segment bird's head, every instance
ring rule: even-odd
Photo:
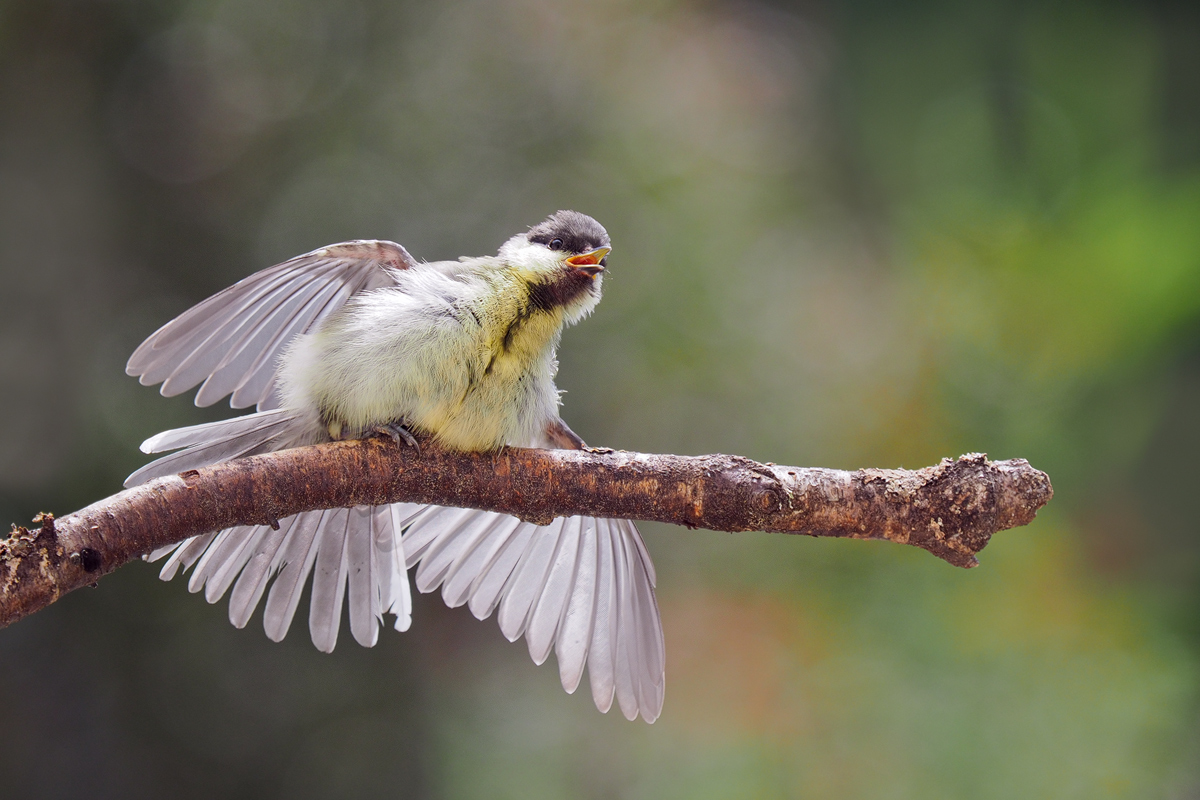
[[[544,311],[561,310],[566,323],[574,323],[591,311],[600,300],[603,274],[611,247],[607,231],[593,218],[574,211],[560,210],[525,233],[514,236],[501,247],[498,255],[529,283],[532,305]]]

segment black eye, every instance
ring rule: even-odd
[[[557,251],[562,249],[564,245],[564,241],[560,238],[553,238],[548,244],[549,249]]]

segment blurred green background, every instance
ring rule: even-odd
[[[347,636],[331,657],[315,651],[300,620],[282,645],[228,625],[226,614],[136,563],[0,633],[0,793],[5,797],[861,798],[1200,798],[1200,490],[1200,13],[1191,2],[814,2],[239,0],[15,0],[0,7],[0,522],[26,522],[40,509],[64,513],[109,494],[143,461],[136,444],[154,431],[231,414],[162,398],[123,374],[124,360],[142,338],[187,306],[255,270],[321,245],[351,238],[391,238],[428,260],[483,253],[560,207],[601,219],[615,242],[604,303],[562,342],[563,415],[592,444],[677,453],[732,452],[784,464],[918,467],[968,451],[1027,458],[1052,475],[1058,495],[1032,526],[998,535],[975,571],[958,571],[920,551],[883,544],[642,527],[658,567],[668,658],[666,711],[653,727],[596,712],[586,692],[565,696],[552,666],[537,668],[489,622],[421,596],[412,630],[364,651]]]

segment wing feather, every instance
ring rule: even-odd
[[[412,602],[401,535],[405,521],[418,506],[398,503],[376,508],[375,543],[382,567],[380,584],[381,604],[384,612],[395,615],[394,629],[405,632],[411,625]]]
[[[289,281],[286,276],[280,276],[272,283],[270,291],[257,298],[250,308],[239,309],[240,313],[195,343],[194,348],[169,375],[163,383],[162,390],[166,396],[174,396],[188,390],[197,384],[204,382],[221,368],[255,330],[257,325],[291,295],[297,291],[295,275]],[[197,396],[197,404],[202,405],[211,405]]]
[[[381,612],[379,606],[378,577],[378,566],[375,547],[374,510],[371,506],[359,506],[350,510],[346,541],[347,565],[349,588],[349,613],[351,633],[359,645],[372,648],[377,642]]]
[[[250,366],[246,376],[233,393],[230,404],[235,408],[262,405],[274,389],[279,357],[289,342],[296,336],[308,330],[315,330],[325,318],[344,303],[350,293],[332,283],[302,307],[296,311],[263,347],[258,359]],[[310,318],[309,310],[319,304],[321,308]]]
[[[302,595],[304,583],[311,571],[317,552],[314,546],[317,532],[327,511],[315,511],[300,514],[284,548],[282,570],[271,587],[263,615],[264,632],[274,641],[281,641],[287,633]]]
[[[132,355],[126,368],[128,374],[138,376],[144,386],[162,382],[161,392],[169,397],[203,384],[196,398],[197,405],[209,405],[232,393],[231,405],[236,408],[268,404],[272,398],[279,356],[296,335],[310,331],[358,292],[395,284],[391,271],[416,267],[416,263],[401,245],[384,241],[355,241],[325,247],[255,273],[188,310],[152,334]]]
[[[636,618],[633,607],[633,588],[631,584],[631,569],[627,544],[619,535],[613,535],[612,542],[615,563],[617,626],[615,632],[615,676],[616,698],[623,715],[630,721],[638,716],[638,695],[639,687],[637,681],[638,638],[636,634]]]
[[[616,626],[616,577],[613,558],[613,539],[609,531],[609,520],[598,520],[597,545],[597,594],[591,643],[588,660],[588,672],[594,703],[601,712],[607,713],[614,698],[615,682],[614,633]]]
[[[451,509],[439,506],[424,506],[409,520],[407,529],[403,537],[407,566],[410,568],[418,564],[424,557],[431,546],[435,545],[453,521],[467,515],[468,509]],[[452,516],[442,516],[448,514]]]
[[[246,529],[244,533],[233,540],[226,551],[219,556],[220,561],[210,573],[205,582],[205,597],[208,603],[215,603],[221,599],[253,555],[265,533],[271,530],[269,526],[261,525]]]
[[[536,527],[530,543],[513,572],[505,589],[498,616],[498,622],[503,633],[510,641],[514,641],[524,633],[528,624],[531,608],[543,591],[555,551],[561,538],[564,520],[558,517],[548,525]]]
[[[476,533],[486,531],[489,522],[490,512],[468,509],[446,508],[424,523],[425,531],[436,530],[437,541],[427,548],[416,574],[416,585],[420,592],[431,592],[439,586],[451,566]]]
[[[253,376],[264,360],[272,359],[280,354],[282,347],[268,348],[273,340],[280,338],[280,333],[288,329],[298,310],[304,308],[325,289],[336,295],[338,285],[326,286],[310,283],[296,288],[286,286],[281,289],[273,308],[264,308],[263,317],[247,319],[246,330],[228,349],[218,365],[204,379],[196,397],[196,405],[207,406],[236,391]]]
[[[261,599],[271,575],[275,574],[280,566],[286,538],[297,525],[299,514],[279,521],[279,529],[267,531],[234,586],[230,599],[229,614],[231,623],[239,629],[245,627]]]
[[[347,560],[346,551],[351,509],[340,508],[331,510],[324,516],[316,538],[317,557],[313,572],[309,620],[310,633],[314,645],[323,652],[332,652],[335,646],[340,625],[347,575]]]
[[[549,572],[542,588],[531,609],[526,638],[531,658],[538,665],[543,664],[553,647],[577,573],[582,518],[577,516],[564,519]]]
[[[480,582],[499,551],[523,523],[515,517],[497,514],[482,536],[470,547],[465,549],[448,571],[443,584],[443,598],[449,607],[457,607],[471,599],[472,593]]]
[[[632,521],[620,520],[613,524],[621,530],[622,537],[633,545],[634,550],[631,556],[630,573],[634,591],[634,630],[638,638],[640,681],[642,688],[640,707],[642,717],[652,723],[661,712],[664,697],[665,681],[665,647],[660,616],[654,589],[655,576],[652,561]]]
[[[225,302],[208,302],[214,298],[209,298],[163,326],[137,348],[130,358],[130,365],[147,373],[155,368],[151,365],[161,364],[161,351],[179,345],[194,346],[195,342],[211,335],[213,331],[237,317],[246,309],[251,307],[278,286],[288,280],[288,271],[280,268],[281,264],[251,274],[230,289],[222,290],[225,295]],[[207,313],[197,313],[203,307]],[[229,291],[235,287],[238,291]]]
[[[428,564],[431,572],[436,574],[437,582],[425,591],[430,591],[438,585],[443,586],[443,600],[452,608],[462,605],[468,598],[471,581],[460,578],[456,585],[457,592],[453,595],[449,592],[451,577],[460,575],[464,564],[471,562],[478,564],[478,559],[470,558],[482,547],[486,553],[490,551],[496,528],[503,525],[505,516],[486,512],[479,512],[469,527],[465,526],[458,537],[461,541],[457,546],[443,547],[435,551],[431,548],[422,569]]]
[[[635,572],[634,579],[634,609],[636,630],[639,635],[639,670],[638,679],[641,690],[639,697],[640,715],[648,722],[654,722],[661,712],[664,698],[665,680],[665,651],[656,600],[648,581],[639,580]]]
[[[216,536],[216,532],[190,538],[176,545],[158,549],[150,554],[150,560],[154,561],[170,552],[171,554],[160,571],[160,580],[171,580],[180,568],[186,569],[191,567],[202,554]]]
[[[210,569],[215,569],[216,565],[215,556],[226,548],[227,544],[236,544],[236,539],[231,543],[231,537],[236,537],[249,528],[236,527],[218,532],[212,542],[196,564],[189,579],[187,586],[189,592],[196,593],[202,589]]]
[[[139,346],[131,356],[126,367],[128,374],[137,375],[144,386],[164,381],[177,371],[188,358],[224,326],[237,325],[240,316],[288,279],[283,271],[271,269],[250,276],[243,281],[246,285],[238,298],[229,296],[224,304],[212,303],[210,298],[166,324]],[[203,348],[216,354],[217,348]],[[215,356],[214,367],[221,356]],[[217,343],[225,340],[218,337]],[[202,309],[209,313],[198,313]]]
[[[555,650],[564,689],[574,692],[587,666],[595,704],[604,712],[616,701],[625,717],[654,721],[662,710],[664,651],[654,586],[653,568],[635,525],[631,521],[582,517],[559,518],[546,526],[536,526],[502,514],[431,506],[417,513],[403,540],[410,563],[417,563],[417,588],[426,593],[441,587],[445,602],[452,607],[468,602],[473,614],[482,620],[498,609],[497,622],[510,641],[525,636],[531,657],[539,665]]]
[[[468,607],[477,619],[485,619],[491,615],[502,600],[504,588],[538,527],[524,522],[519,523],[497,550],[495,555],[484,568],[468,602]]]
[[[557,638],[555,651],[563,687],[568,693],[574,693],[581,679],[589,650],[596,608],[597,566],[597,521],[593,518],[582,518],[578,550],[578,561],[575,579]]]

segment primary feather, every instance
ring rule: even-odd
[[[576,212],[561,212],[504,244],[497,256],[420,265],[394,242],[353,241],[316,250],[250,276],[165,324],[135,351],[126,370],[170,396],[199,386],[196,403],[205,406],[229,395],[232,407],[258,406],[257,414],[160,433],[142,444],[145,452],[175,451],[131,474],[126,485],[234,458],[322,441],[365,435],[379,425],[398,424],[433,435],[444,447],[486,452],[504,446],[578,446],[578,441],[558,416],[555,351],[562,328],[588,314],[598,301],[609,237],[596,221]],[[606,712],[615,697],[625,716],[653,721],[662,710],[664,655],[652,564],[635,526],[628,521],[571,516],[540,527],[492,512],[400,503],[387,506],[313,511],[280,520],[279,527],[245,526],[200,536],[151,554],[151,560],[168,556],[160,575],[166,580],[190,568],[189,588],[214,603],[231,590],[229,619],[243,628],[265,595],[263,628],[274,641],[285,636],[311,574],[309,628],[316,647],[333,650],[347,602],[351,634],[363,646],[373,646],[385,613],[401,631],[410,625],[411,606],[406,569],[415,565],[418,590],[441,590],[449,606],[467,605],[480,620],[498,610],[498,623],[510,641],[525,635],[532,659],[539,664],[555,651],[564,688],[573,693],[587,664],[596,706]]]

